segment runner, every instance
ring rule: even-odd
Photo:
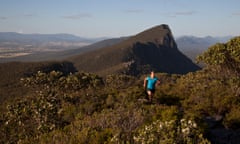
[[[146,77],[144,80],[144,88],[145,88],[148,95],[148,99],[151,104],[155,91],[155,86],[160,84],[160,82],[158,78],[156,77],[155,76],[154,70],[153,72],[152,70],[150,76]]]

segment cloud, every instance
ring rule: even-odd
[[[34,17],[34,15],[32,14],[24,14],[25,17]]]
[[[130,13],[141,13],[145,11],[141,9],[131,9],[133,10],[128,10],[125,12]]]
[[[169,13],[171,12],[167,13],[163,13],[163,15],[167,16],[165,17],[176,18],[178,16],[190,16],[195,14],[197,12],[193,11],[180,11],[182,12],[177,12]]]
[[[8,17],[2,16],[0,16],[0,20],[4,20],[8,19]]]
[[[67,15],[62,17],[66,19],[70,19],[77,20],[75,19],[89,18],[93,16],[91,14],[83,13],[82,14],[72,15]]]
[[[236,13],[231,14],[234,16],[240,16],[240,12],[236,12]]]
[[[191,15],[192,15],[197,12],[193,11],[184,11],[182,12],[176,12],[175,15],[184,15],[182,16],[186,15],[184,16]]]
[[[17,33],[22,34],[23,34],[23,30],[21,28],[20,31],[19,29]]]

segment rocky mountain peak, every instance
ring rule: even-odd
[[[172,33],[171,30],[168,25],[164,24],[162,24],[146,30],[134,36],[132,39],[138,42],[143,43],[148,43],[150,42],[154,44],[159,47],[163,46],[176,49],[177,47],[177,46]]]
[[[157,72],[176,73],[181,74],[186,73],[191,71],[195,71],[199,69],[193,62],[179,51],[171,31],[168,25],[164,24],[146,30],[135,35],[117,44],[107,47],[102,48],[94,51],[76,56],[70,60],[77,66],[77,68],[84,71],[100,73],[100,74],[119,73],[123,73],[133,75],[137,75],[149,72],[150,70],[154,70]]]

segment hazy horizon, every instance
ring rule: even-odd
[[[99,38],[99,40],[110,39],[125,37],[130,37],[135,35],[144,31],[143,29],[142,31],[138,32],[138,33],[126,36],[109,37],[86,37],[73,34],[69,33],[47,33],[49,34],[43,33],[27,33],[11,32],[12,31],[6,32],[1,32],[0,30],[0,33],[15,33],[25,35],[59,35],[63,34],[63,35],[67,34],[65,35],[70,35],[81,38],[86,39],[94,39],[98,40]],[[230,35],[218,36],[214,36],[208,35],[204,36],[188,35],[180,35],[178,36],[174,36],[175,40],[176,39],[183,37],[188,37],[203,38],[211,37],[214,38],[231,38],[236,36],[240,36],[240,35]]]

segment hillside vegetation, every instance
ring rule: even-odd
[[[217,44],[211,47],[204,53],[198,57],[199,62],[203,62],[207,64],[205,68],[201,70],[183,75],[176,74],[158,73],[157,74],[161,81],[161,85],[157,88],[153,103],[149,103],[145,98],[145,94],[143,88],[143,80],[146,75],[142,75],[138,77],[126,75],[117,75],[113,74],[102,77],[92,73],[82,72],[70,72],[64,73],[62,69],[48,71],[39,69],[28,74],[15,79],[18,84],[16,87],[21,87],[28,90],[24,93],[14,93],[10,100],[6,99],[2,105],[0,120],[0,143],[63,143],[70,144],[117,143],[157,143],[166,144],[173,143],[182,144],[231,143],[240,143],[240,138],[239,133],[240,121],[240,37],[237,37],[224,44]]]

